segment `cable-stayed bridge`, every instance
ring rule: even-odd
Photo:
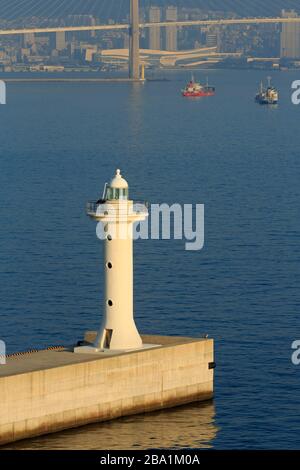
[[[128,30],[130,39],[129,52],[129,69],[130,78],[137,80],[140,78],[140,52],[139,43],[140,29],[147,28],[170,27],[182,27],[209,26],[220,26],[260,24],[284,24],[289,23],[291,24],[300,23],[300,17],[276,17],[272,18],[268,17],[220,19],[206,20],[170,21],[163,21],[152,23],[140,23],[139,16],[139,0],[130,0],[130,23],[126,24],[104,24],[98,25],[96,24],[84,26],[66,26],[21,28],[15,29],[0,29],[0,36],[16,35],[42,33],[75,32],[100,31],[117,30]]]

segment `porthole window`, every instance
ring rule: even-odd
[[[112,269],[112,263],[110,262],[107,263],[107,268],[110,269]]]
[[[111,235],[107,235],[107,240],[110,241],[112,240],[112,236]]]
[[[113,304],[112,300],[108,300],[108,302],[107,300],[108,306],[112,307],[113,305]]]

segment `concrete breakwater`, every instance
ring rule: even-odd
[[[142,336],[143,342],[155,345],[151,349],[123,352],[107,352],[95,354],[74,354],[72,349],[39,351],[28,355],[8,358],[7,364],[0,367],[0,391],[2,402],[0,413],[0,445],[21,439],[28,438],[90,423],[108,420],[122,416],[166,408],[195,401],[209,400],[213,395],[213,371],[214,363],[213,340],[159,336]],[[85,335],[85,343],[90,344],[94,341],[96,333],[91,331]]]

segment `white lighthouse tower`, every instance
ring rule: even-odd
[[[105,185],[103,199],[95,203],[88,203],[87,210],[88,215],[103,224],[104,252],[104,308],[102,324],[96,338],[93,349],[98,352],[110,350],[129,350],[142,348],[143,344],[134,321],[133,306],[133,223],[145,220],[148,215],[147,205],[143,203],[135,203],[129,199],[129,190],[127,181],[122,176],[120,170],[116,170],[116,174],[110,183]],[[80,352],[85,352],[80,348],[75,348]]]

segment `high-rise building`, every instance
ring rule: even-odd
[[[166,50],[171,51],[177,51],[177,26],[167,26],[166,29]],[[169,6],[168,8],[167,6],[165,13],[165,17],[166,21],[177,21],[178,17],[177,7],[173,6]]]
[[[282,28],[280,46],[280,54],[282,58],[286,57],[287,58],[300,58],[300,23],[283,23]],[[295,10],[282,10],[282,18],[297,18],[298,16]]]
[[[57,49],[59,51],[66,49],[66,41],[65,32],[56,32],[56,45],[55,49]]]
[[[216,33],[208,33],[206,37],[206,46],[209,47],[216,47],[218,43],[218,37]]]
[[[129,34],[125,32],[123,36],[123,48],[125,49],[129,49],[130,40],[129,35]]]
[[[66,49],[67,45],[66,44],[66,33],[64,32],[58,32],[54,33],[51,33],[50,36],[50,46],[51,50],[61,51],[65,49]]]
[[[149,28],[149,49],[156,50],[161,50],[161,29],[159,26],[157,27],[154,26]],[[158,7],[150,7],[149,12],[149,22],[152,23],[157,23],[161,21],[161,9]]]
[[[90,19],[91,25],[91,26],[95,26],[96,24],[96,18],[91,15]],[[92,31],[91,32],[91,38],[96,38],[96,31],[94,30]]]
[[[34,33],[26,33],[22,35],[22,47],[27,48],[25,47],[31,46],[35,44],[35,37]]]

